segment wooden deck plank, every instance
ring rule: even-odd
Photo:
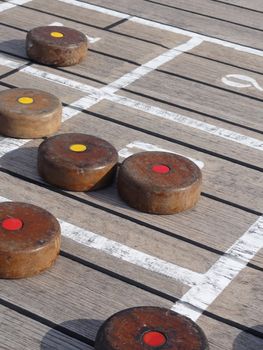
[[[0,304],[0,325],[1,329],[0,336],[1,350],[34,350],[38,349],[45,350],[90,350],[93,348],[80,341],[49,327],[10,309]]]
[[[205,331],[207,337],[209,341],[210,350],[257,350],[261,349],[262,345],[262,339],[239,329],[217,321],[213,319],[201,316],[198,323]],[[259,325],[254,329],[262,332],[262,327],[263,326]]]
[[[251,0],[248,2],[245,0],[225,0],[221,1],[219,0],[221,2],[225,4],[234,5],[238,6],[239,7],[241,6],[247,9],[249,9],[254,10],[258,12],[262,12],[263,10],[263,5],[261,1],[262,0]]]
[[[174,26],[201,34],[214,37],[252,47],[262,49],[263,45],[260,43],[261,39],[261,32],[257,30],[252,29],[229,23],[225,23],[222,26],[222,21],[201,16],[200,15],[178,10],[173,10],[156,4],[145,2],[142,0],[138,0],[131,2],[129,0],[125,0],[117,3],[113,0],[108,0],[106,7],[115,10],[124,12],[134,16],[134,15]],[[101,0],[90,0],[86,2],[104,7],[105,6],[105,2]]]
[[[243,324],[250,328],[258,326],[261,324],[261,329],[262,337],[263,339],[262,315],[261,308],[263,300],[262,291],[262,272],[248,268],[242,270],[234,280],[221,294],[207,310],[227,319],[230,319],[240,324]],[[233,296],[236,295],[238,290],[238,297],[233,300]]]
[[[260,13],[254,12],[240,7],[238,8],[233,6],[226,9],[225,3],[207,0],[196,0],[193,2],[186,2],[183,0],[143,0],[150,3],[154,3],[158,4],[162,6],[166,6],[172,10],[183,10],[191,12],[195,14],[203,15],[212,18],[222,20],[223,24],[225,20],[225,22],[230,22],[244,26],[252,27],[256,29],[263,29],[262,22],[262,18]]]
[[[239,238],[256,219],[255,215],[243,211],[207,198],[202,196],[198,206],[194,210],[176,215],[166,216],[156,216],[140,213],[128,207],[119,199],[115,187],[88,194],[82,193],[75,194],[77,198],[87,199],[93,203],[97,203],[113,210],[117,213],[124,213],[142,221],[173,232],[176,226],[175,233],[178,233],[184,237],[201,243],[222,251],[224,251]],[[113,143],[118,150],[122,148],[128,143],[139,138],[149,143],[157,144],[155,138],[146,136],[140,137],[140,133],[131,131],[126,128],[117,126],[112,128],[105,128],[105,122],[98,119],[89,118],[88,125],[86,122],[88,115],[82,114],[63,124],[61,132],[73,131],[90,133],[101,137],[100,130],[104,129],[104,138]],[[4,156],[1,160],[1,166],[5,168],[27,176],[30,178],[39,180],[36,169],[36,165],[32,168],[32,164],[36,164],[37,148],[34,148],[41,142],[36,140],[31,142],[25,147]],[[118,230],[113,229],[110,234],[109,238],[128,244],[141,249],[143,251],[151,248],[142,240],[141,229],[138,232],[138,237],[133,233],[128,242],[126,235],[117,235]],[[214,175],[216,181],[210,180],[210,187],[207,179],[211,170],[209,164],[205,163],[204,173],[205,177],[204,186],[204,191],[217,195],[215,184],[218,183],[218,177]],[[200,155],[195,152],[189,153],[183,149],[165,141],[159,142],[159,146],[185,155],[189,155],[200,160]],[[168,237],[164,238],[164,245],[162,249],[153,249],[150,254],[162,254],[159,256],[167,260],[169,256],[168,252],[165,247],[178,243],[171,241],[167,241]],[[212,261],[217,257],[212,254],[208,255],[199,251],[200,257],[205,254],[198,267],[204,271]],[[242,183],[238,170],[230,175],[230,179],[228,179],[226,174],[234,171],[230,165],[224,175],[225,181],[228,182],[234,177],[237,183]],[[186,262],[182,256],[174,256],[172,249],[170,257],[175,263],[181,264]],[[159,233],[152,232],[155,236],[149,239],[160,241]],[[230,192],[231,186],[225,184],[225,196]],[[227,166],[224,161],[219,161],[219,168]],[[126,140],[120,139],[120,133],[126,136]],[[131,232],[136,232],[139,228],[132,227]],[[103,233],[107,235],[109,232],[104,228]],[[220,237],[224,231],[224,240]],[[240,194],[244,192],[241,185]],[[204,266],[203,263],[206,259],[209,259]],[[214,167],[214,161],[211,161],[211,166]],[[247,177],[252,176],[249,170]],[[251,196],[251,202],[254,201],[254,196]],[[146,235],[148,230],[143,229]],[[237,187],[232,190],[237,192]],[[100,226],[97,232],[101,232]],[[120,229],[120,233],[124,232]],[[175,245],[173,249],[177,249]],[[206,217],[205,221],[202,219]]]
[[[212,86],[233,91],[245,95],[244,98],[250,97],[257,98],[263,102],[263,78],[261,74],[252,73],[242,69],[231,67],[228,65],[199,57],[196,57],[186,53],[181,55],[175,60],[168,63],[161,67],[161,70],[167,72],[175,74],[179,76],[199,81],[205,84],[211,84]],[[253,79],[258,85],[254,85],[248,81],[242,80],[242,77],[238,78],[239,75]],[[237,86],[231,86],[230,84],[235,82],[241,84],[241,87]],[[247,99],[247,104],[251,105],[253,102]],[[207,56],[206,53],[201,51],[201,56]],[[228,80],[228,84],[224,83],[223,79]],[[263,63],[263,59],[261,59],[261,64]],[[214,95],[218,95],[216,91]]]
[[[57,324],[72,320],[85,319],[103,321],[112,314],[125,308],[141,305],[148,305],[170,307],[172,303],[150,293],[137,288],[65,258],[60,256],[54,267],[47,272],[29,279],[11,281],[7,280],[1,281],[1,287],[0,296],[4,299]],[[90,325],[90,327],[82,327],[76,322],[70,322],[65,326],[72,331],[94,340],[97,330],[98,322]]]
[[[258,149],[254,149],[248,145],[238,143],[233,140],[211,134],[197,128],[181,124],[164,116],[156,116],[147,111],[147,107],[143,111],[109,102],[103,101],[97,106],[96,111],[117,121],[124,120],[120,116],[124,115],[126,123],[137,127],[156,134],[162,139],[168,138],[171,142],[178,143],[176,142],[191,146],[188,148],[196,148],[200,147],[201,149],[217,153],[243,162],[248,164],[252,164],[256,166],[260,166],[262,157]],[[121,95],[137,100],[149,105],[162,108],[163,110],[172,112],[179,115],[186,116],[198,121],[205,122],[217,128],[221,128],[238,133],[247,137],[251,137],[256,140],[262,141],[262,135],[242,128],[214,120],[213,118],[204,118],[202,115],[184,110],[176,107],[168,106],[134,94],[121,91]],[[196,158],[205,161],[205,155],[199,154]],[[193,151],[189,149],[187,151],[189,154]],[[143,136],[142,139],[137,141],[143,141]],[[162,141],[161,139],[157,144]]]
[[[220,117],[223,119],[253,128],[257,129],[261,129],[260,126],[262,102],[253,99],[253,103],[249,103],[249,99],[238,95],[234,95],[226,91],[202,84],[174,76],[168,76],[160,72],[155,71],[135,82],[129,86],[129,91],[133,91],[137,93],[141,93],[161,100],[170,103],[175,103],[185,108],[189,108],[198,112]]]
[[[141,249],[146,253],[151,253],[155,256],[175,263],[182,264],[188,260],[186,267],[193,268],[193,266],[188,258],[189,249],[193,248],[193,252],[200,258],[200,262],[199,271],[202,267],[202,261],[208,260],[203,268],[204,272],[209,267],[208,262],[213,263],[217,256],[204,251],[204,257],[202,250],[182,242],[176,242],[176,238],[167,238],[166,236],[127,220],[121,217],[93,207],[89,205],[70,198],[58,193],[53,192],[2,173],[3,184],[1,187],[1,194],[8,199],[15,201],[25,201],[35,205],[39,205],[49,211],[58,218],[83,229],[109,239],[114,240],[136,250]],[[62,244],[62,249],[69,254],[79,257],[85,261],[89,262],[123,276],[136,282],[161,291],[176,298],[180,298],[188,289],[188,286],[161,273],[156,269],[152,272],[141,265],[120,260],[114,257],[113,254],[107,253],[101,249],[95,249],[66,237],[62,232],[63,237]],[[174,249],[186,254],[181,253],[171,258],[172,247],[167,250],[168,240]],[[153,241],[157,241],[153,245],[158,245],[158,249],[154,251],[151,246]],[[8,182],[10,190],[6,190]],[[168,257],[163,253],[167,251]],[[178,249],[175,247],[179,244]]]
[[[128,61],[142,64],[164,52],[166,49],[157,45],[140,41],[132,38],[128,38],[115,33],[111,33],[107,31],[95,28],[88,27],[85,23],[78,23],[68,20],[61,19],[51,12],[51,15],[47,14],[39,14],[32,10],[16,7],[11,13],[3,18],[2,22],[5,24],[10,25],[15,23],[15,27],[22,30],[27,31],[39,25],[47,25],[56,22],[58,22],[81,31],[85,34],[91,37],[97,37],[102,39],[89,46],[91,50],[96,50],[96,52],[101,52],[107,55],[112,55]],[[180,44],[182,42],[186,41],[186,37],[181,35],[175,35],[174,40],[175,46]],[[12,33],[12,37],[14,37],[14,33],[10,30],[12,29],[7,27],[6,31],[8,37]],[[25,40],[26,32],[20,32],[17,35]],[[32,19],[29,23],[27,19],[30,16]],[[24,46],[24,41],[20,43]]]
[[[77,22],[81,22],[89,24],[99,28],[103,28],[112,24],[120,20],[114,16],[112,16],[100,13],[93,13],[95,12],[84,8],[80,10],[79,7],[73,5],[52,0],[45,0],[45,5],[43,8],[43,1],[39,0],[35,0],[30,2],[24,7],[28,12],[30,8],[40,10],[37,15],[37,17],[42,18],[41,16],[46,12],[50,12],[52,14],[58,14],[62,17],[67,17]],[[34,24],[33,19],[30,20],[31,24]],[[15,12],[13,10],[12,14],[15,16]]]

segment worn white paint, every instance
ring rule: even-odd
[[[142,65],[130,72],[124,75],[120,78],[111,83],[105,87],[101,89],[101,91],[112,94],[117,92],[118,90],[127,86],[158,68],[159,67],[172,60],[183,53],[191,50],[201,44],[203,41],[197,38],[193,38],[189,40],[189,41],[171,49]]]
[[[120,18],[126,18],[133,22],[171,32],[187,36],[194,38],[194,37],[203,41],[209,42],[226,47],[239,51],[263,57],[263,50],[254,49],[248,46],[240,45],[227,41],[199,34],[173,26],[168,25],[159,23],[154,21],[145,19],[135,16],[134,16],[118,11],[107,9],[106,8],[85,3],[75,0],[57,0],[59,1],[77,6],[91,10]]]
[[[181,124],[219,137],[234,142],[259,150],[263,151],[263,141],[241,134],[204,122],[182,115],[157,107],[135,100],[125,97],[117,95],[110,95],[104,97],[111,101],[143,112],[148,113],[157,117],[169,120],[173,122]]]
[[[142,267],[146,269],[177,280],[187,285],[192,286],[202,281],[202,274],[186,269],[174,264],[170,263],[127,246],[90,231],[78,227],[69,223],[60,220],[62,235],[91,248],[93,248],[132,264]]]
[[[91,37],[87,35],[86,34],[87,39],[90,44],[93,44],[100,40],[102,39],[98,37]],[[63,26],[65,25],[59,22],[54,22],[48,25],[51,26]]]
[[[115,17],[122,18],[120,19],[130,18],[131,16],[127,14],[122,13],[118,11],[111,10],[106,8],[94,5],[87,3],[82,2],[75,0],[58,0],[58,1],[72,5],[73,5],[86,9],[91,10],[104,14]]]
[[[223,82],[223,83],[229,86],[237,88],[248,88],[253,87],[258,90],[263,92],[263,88],[259,85],[255,79],[245,75],[235,74],[229,74],[225,76],[220,80]]]
[[[81,99],[71,104],[83,109],[86,109],[99,102],[104,99],[138,110],[142,111],[161,118],[165,119],[190,127],[197,129],[202,131],[243,145],[249,147],[259,150],[263,150],[263,142],[257,139],[222,128],[182,115],[132,99],[111,93],[107,92],[107,86],[100,89],[52,73],[32,67],[24,67],[19,71],[42,79],[45,79],[61,85],[87,93],[90,95]],[[16,68],[21,67],[22,64],[16,62],[0,54],[0,65],[9,66],[7,67]],[[85,105],[85,101],[87,101],[87,105]],[[91,102],[93,99],[94,103]]]
[[[117,258],[148,270],[177,280],[184,284],[191,286],[201,282],[203,275],[158,258],[129,247],[125,245],[107,238],[103,236],[76,226],[72,224],[59,219],[58,218],[61,228],[61,232],[62,236],[69,238],[77,242],[90,248],[96,249]],[[10,200],[0,196],[0,202],[5,202]]]
[[[31,140],[27,139],[22,139],[8,138],[4,138],[0,140],[0,158],[4,156],[4,155],[17,149],[21,147]]]
[[[170,150],[151,144],[140,141],[135,141],[126,145],[125,148],[121,149],[118,153],[121,158],[126,158],[134,154],[134,148],[135,150],[146,151],[156,151],[167,152],[183,156],[194,162],[201,170],[204,166],[204,164],[202,161],[189,157],[186,156]]]
[[[18,5],[22,5],[31,1],[32,0],[6,0],[5,2],[0,4],[0,12],[2,12],[15,7]]]
[[[201,316],[202,312],[208,308],[213,302],[233,280],[246,266],[249,261],[256,255],[259,250],[263,248],[263,216],[261,216],[226,252],[222,257],[218,259],[216,263],[204,274],[202,282],[192,287],[171,309],[191,318],[192,320],[196,321]]]

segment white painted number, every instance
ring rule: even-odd
[[[258,84],[256,80],[250,77],[244,75],[234,74],[229,74],[222,78],[221,81],[226,85],[238,88],[244,88],[253,87],[260,91],[263,91],[263,88]]]

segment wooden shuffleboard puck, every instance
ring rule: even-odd
[[[62,107],[60,100],[55,96],[47,92],[35,89],[17,88],[1,91],[0,94],[0,133],[3,135],[16,138],[39,138],[53,134],[61,127]]]
[[[46,65],[57,66],[68,66],[76,64],[83,60],[87,54],[88,44],[86,36],[82,33],[74,29],[62,26],[42,26],[33,29],[28,32],[26,39],[26,49],[28,57],[35,61]]]
[[[142,152],[129,157],[120,166],[117,183],[119,193],[122,199],[128,203],[132,207],[144,212],[159,214],[171,214],[186,210],[192,207],[197,203],[201,190],[202,175],[200,170],[196,164],[184,157],[175,154],[164,152]]]
[[[118,312],[105,321],[100,328],[96,336],[95,345],[95,350],[209,350],[208,342],[204,333],[201,328],[190,319],[168,309],[156,307],[135,307]]]
[[[38,155],[38,167],[39,173],[48,183],[67,190],[74,191],[85,191],[98,189],[108,185],[112,182],[116,171],[118,156],[116,149],[108,142],[94,136],[80,133],[70,133],[68,134],[63,134],[51,137],[42,143],[39,148]]]
[[[59,224],[55,217],[47,211],[34,205],[17,202],[4,202],[0,204],[0,278],[22,278],[31,276],[40,273],[53,265],[59,253],[61,237]]]

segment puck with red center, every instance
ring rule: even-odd
[[[124,310],[115,314],[105,321],[100,328],[96,336],[95,345],[95,350],[174,350],[209,350],[208,342],[204,333],[200,327],[190,319],[170,310],[164,308],[148,307],[137,307]]]
[[[86,36],[82,33],[74,29],[62,26],[42,26],[33,29],[28,32],[26,39],[26,49],[28,57],[35,61],[46,65],[57,66],[68,66],[76,64],[83,60],[87,54],[88,44]]]
[[[0,204],[0,278],[22,278],[31,276],[40,273],[53,265],[59,253],[60,247],[60,225],[54,216],[45,210],[36,206],[29,204],[17,202],[4,202]]]
[[[187,158],[175,154],[164,152],[142,152],[129,157],[125,160],[120,167],[117,183],[119,193],[122,199],[132,207],[144,212],[159,214],[171,214],[186,210],[193,207],[197,202],[199,198],[201,190],[202,175],[198,166]]]
[[[74,191],[85,191],[98,189],[107,186],[113,181],[116,170],[118,158],[118,154],[115,148],[108,142],[97,137],[80,133],[71,133],[67,134],[63,134],[51,137],[42,143],[39,148],[38,155],[38,167],[39,173],[48,183],[67,190]]]
[[[60,100],[55,96],[43,91],[35,89],[17,88],[6,90],[0,92],[0,134],[11,137],[18,138],[39,138],[53,134],[61,127],[62,107]]]

